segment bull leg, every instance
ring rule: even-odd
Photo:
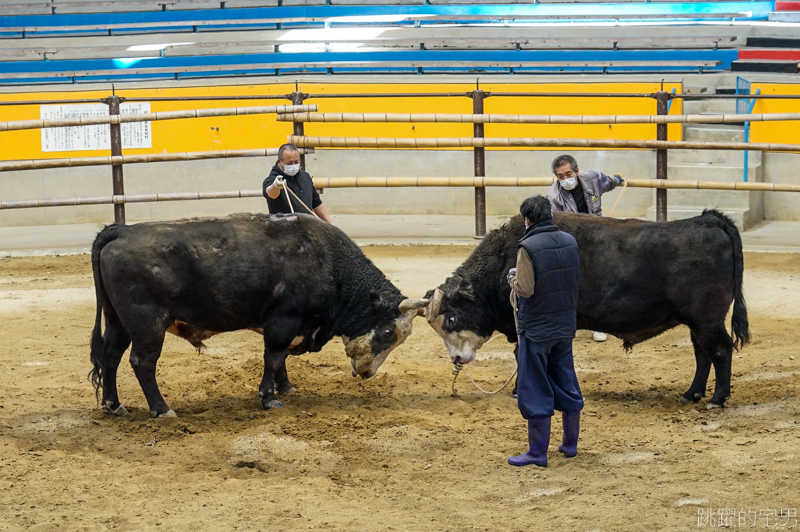
[[[169,408],[159,390],[156,379],[156,366],[162,350],[166,327],[160,328],[152,327],[147,332],[140,335],[133,334],[133,343],[130,358],[130,362],[148,403],[151,415],[155,417],[167,417],[176,416],[175,412]]]
[[[104,350],[103,357],[103,408],[104,412],[117,415],[124,415],[128,412],[119,401],[117,387],[117,372],[122,356],[131,343],[130,337],[115,315],[110,316],[106,313],[106,327],[103,337]]]
[[[295,387],[291,383],[289,380],[285,362],[286,356],[284,358],[284,363],[275,376],[276,380],[276,385],[277,393],[281,395],[286,395],[297,391]]]
[[[518,375],[515,379],[515,382],[514,387],[511,393],[512,398],[517,398],[518,390]],[[519,343],[515,344],[514,352],[515,360],[518,364],[518,355]]]
[[[289,393],[291,386],[289,382],[285,364],[285,359],[292,341],[296,336],[302,325],[302,318],[283,313],[279,318],[273,319],[263,327],[264,333],[264,374],[259,389],[259,395],[261,399],[263,408],[267,409],[285,406],[277,400],[276,393]]]
[[[265,410],[285,406],[276,398],[276,381],[280,382],[279,375],[283,374],[288,384],[288,378],[285,366],[285,353],[272,351],[268,346],[265,346],[264,359],[264,374],[259,389],[262,405]]]
[[[696,364],[696,372],[691,386],[683,395],[679,401],[684,404],[691,402],[698,402],[705,394],[708,379],[712,362],[708,354],[700,344],[694,331],[691,331],[691,339],[694,349]]]
[[[724,407],[724,403],[730,396],[730,389],[733,343],[731,338],[723,326],[714,329],[713,336],[709,343],[708,352],[715,371],[715,390],[713,395],[707,404],[707,409]]]

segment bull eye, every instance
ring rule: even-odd
[[[388,328],[383,331],[384,338],[388,340],[391,338],[392,334],[392,330]]]
[[[447,322],[450,327],[454,327],[457,321],[455,316],[450,316],[447,321]]]

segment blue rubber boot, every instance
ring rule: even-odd
[[[562,443],[558,446],[558,451],[563,453],[568,458],[577,456],[577,446],[580,429],[580,411],[574,411],[572,412],[562,412],[563,430],[563,436]]]
[[[529,451],[521,455],[508,458],[509,465],[518,466],[536,465],[540,467],[547,467],[547,451],[550,439],[551,423],[551,416],[535,416],[528,420],[528,429]]]

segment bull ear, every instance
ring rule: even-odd
[[[475,299],[475,295],[472,283],[467,280],[462,278],[453,296],[460,296],[466,299],[471,301]]]
[[[444,295],[444,291],[439,288],[434,290],[433,298],[431,298],[430,303],[428,307],[427,320],[430,323],[434,321],[438,316],[440,311],[441,305]]]
[[[429,299],[405,299],[400,303],[398,307],[401,313],[404,313],[410,310],[419,309],[427,306],[431,303]]]

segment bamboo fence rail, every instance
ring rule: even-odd
[[[529,124],[658,124],[681,123],[732,123],[800,120],[800,113],[734,114],[701,115],[697,114],[683,115],[520,115],[498,114],[463,114],[351,113],[331,113],[295,112],[295,113],[278,113],[277,120],[286,122],[359,123],[476,123]]]
[[[273,106],[230,108],[203,109],[134,114],[124,114],[104,116],[86,117],[71,119],[41,119],[0,122],[0,131],[7,131],[80,126],[137,122],[158,121],[210,117],[284,113],[298,111],[317,111],[317,105],[279,105]]]
[[[257,157],[277,156],[279,148],[268,148],[264,149],[236,150],[174,153],[164,154],[150,154],[72,158],[28,160],[0,162],[0,172],[54,168],[113,165],[162,162],[230,158]],[[313,149],[300,149],[300,154],[313,153]]]
[[[555,180],[551,177],[348,177],[318,178],[313,181],[316,188],[405,187],[477,187],[500,186],[550,186]],[[143,203],[152,202],[263,197],[262,190],[234,190],[230,191],[190,192],[129,195],[118,195],[7,201],[0,202],[0,210],[43,207]],[[800,185],[771,183],[691,181],[671,181],[655,179],[627,179],[628,186],[638,188],[751,191],[800,192]]]
[[[669,149],[749,150],[754,151],[800,152],[800,144],[725,142],[702,142],[680,141],[594,139],[490,138],[375,138],[353,137],[323,137],[290,135],[288,141],[299,147],[332,148],[367,148],[390,149],[447,148],[501,148],[524,147],[581,148],[594,148]]]

